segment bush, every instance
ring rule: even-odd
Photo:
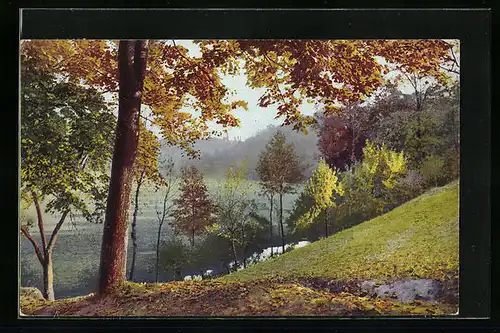
[[[183,268],[187,265],[189,258],[188,248],[178,237],[174,237],[169,240],[163,243],[162,249],[160,255],[160,264],[168,270],[172,271],[172,278],[177,281],[182,280],[182,274]]]
[[[440,179],[444,178],[444,160],[439,156],[433,154],[426,157],[426,159],[422,162],[422,166],[420,167],[420,171],[427,185],[432,185],[437,187]]]

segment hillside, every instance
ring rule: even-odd
[[[255,315],[264,316],[310,315],[335,316],[380,315],[452,315],[457,313],[458,301],[458,184],[453,184],[432,190],[384,215],[276,258],[215,280],[174,282],[155,284],[128,283],[114,294],[101,298],[92,295],[49,302],[39,299],[29,290],[25,290],[21,300],[21,310],[25,315],[64,316],[247,316]]]
[[[444,187],[434,189],[406,203],[386,214],[340,232],[330,237],[292,251],[281,256],[253,266],[222,278],[224,280],[246,281],[279,276],[287,278],[304,277],[324,278],[335,280],[374,279],[382,281],[405,277],[420,279],[446,280],[457,276],[458,272],[459,237],[458,210],[459,191],[458,184],[454,183]]]

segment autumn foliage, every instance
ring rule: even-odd
[[[173,216],[175,220],[174,227],[189,237],[192,247],[195,243],[195,237],[204,232],[209,225],[214,221],[212,219],[213,205],[212,201],[209,197],[208,192],[203,180],[203,175],[194,167],[183,168],[182,175],[182,179],[180,187],[180,197],[175,200],[176,208],[173,212]]]

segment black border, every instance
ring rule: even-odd
[[[462,168],[460,191],[461,201],[460,262],[460,313],[469,317],[488,317],[490,312],[490,192],[490,109],[491,87],[490,64],[491,12],[486,9],[472,10],[319,10],[226,10],[141,10],[137,11],[111,10],[100,11],[96,10],[32,10],[23,12],[22,38],[91,38],[95,39],[152,38],[305,38],[309,39],[410,38],[457,38],[461,40],[461,148]],[[209,326],[256,327],[327,327],[331,328],[350,327],[419,327],[436,328],[446,325],[457,327],[485,326],[489,320],[479,319],[462,320],[458,319],[406,320],[396,318],[368,320],[364,319],[341,320],[333,319],[302,319],[292,318],[285,321],[270,318],[210,320],[190,318],[186,319],[143,320],[125,319],[111,323],[116,327],[146,326],[185,327]],[[11,301],[7,303],[6,311],[12,311],[2,325],[22,327],[86,326],[99,327],[110,321],[99,319],[17,319],[17,280],[11,288],[4,286]],[[13,161],[17,161],[17,115],[9,110],[14,122],[7,130],[10,139],[15,138],[16,142],[8,153]],[[13,174],[9,179],[14,182],[16,196],[12,196],[13,188],[7,196],[9,207],[17,212],[17,163]],[[11,51],[13,79],[7,82],[17,81],[18,60]],[[17,239],[10,237],[15,242],[2,253],[17,253]],[[18,34],[9,48],[18,50]],[[9,227],[13,227],[12,236],[17,233],[17,224],[9,221]],[[17,271],[17,262],[10,260],[14,267],[9,271]],[[19,21],[12,22],[10,27],[19,28]],[[44,4],[36,3],[30,7],[38,7]],[[12,96],[17,102],[17,91]]]

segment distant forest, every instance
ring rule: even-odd
[[[200,151],[200,159],[190,159],[186,156],[182,156],[182,149],[167,145],[165,141],[161,142],[162,147],[161,152],[164,157],[171,158],[178,168],[188,165],[195,165],[206,177],[219,178],[223,178],[225,173],[232,164],[241,164],[242,160],[247,160],[247,166],[249,179],[254,180],[258,180],[259,178],[255,171],[259,158],[259,153],[265,149],[266,145],[279,130],[285,135],[287,142],[293,144],[296,152],[306,169],[304,173],[305,178],[309,177],[318,164],[320,153],[317,145],[318,137],[314,130],[310,130],[307,135],[294,130],[289,126],[277,126],[269,125],[267,128],[260,131],[255,135],[245,140],[239,140],[223,138],[213,138],[206,140],[197,141],[194,148]]]

